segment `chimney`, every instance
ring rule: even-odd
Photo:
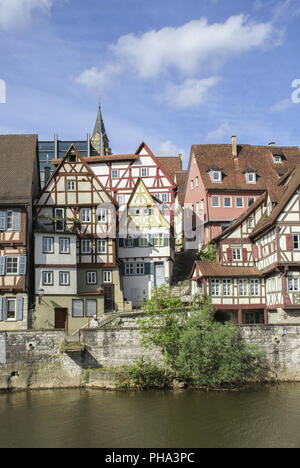
[[[271,147],[275,147],[276,145],[276,143],[274,142],[270,142],[269,145]]]
[[[232,157],[233,155],[234,159],[237,159],[238,155],[237,148],[237,138],[236,136],[232,136]]]

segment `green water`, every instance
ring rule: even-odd
[[[117,392],[86,390],[68,390],[7,394],[0,394],[0,448],[26,447],[41,448],[79,447],[114,448],[164,448],[241,447],[300,447],[300,384],[283,384],[278,386],[268,386],[238,393],[209,393],[196,391],[168,392],[151,391],[147,392]]]

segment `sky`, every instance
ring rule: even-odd
[[[134,153],[144,140],[157,156],[184,154],[184,165],[187,165],[191,144],[230,143],[232,135],[236,135],[238,143],[264,145],[272,141],[279,145],[300,145],[300,37],[299,33],[300,13],[300,0],[44,0],[0,0],[0,133],[37,133],[40,140],[52,139],[55,132],[61,140],[85,140],[87,132],[92,133],[100,99],[102,111],[113,154]]]

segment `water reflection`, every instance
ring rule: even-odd
[[[300,384],[283,384],[278,386],[271,385],[234,393],[209,393],[196,391],[170,392],[115,392],[91,390],[68,390],[7,394],[0,395],[0,447],[69,447],[143,448],[152,447],[164,448],[223,447],[300,447]]]

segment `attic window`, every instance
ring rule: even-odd
[[[211,177],[213,182],[222,182],[222,175],[221,171],[217,171],[213,170],[212,172],[211,170]]]
[[[273,155],[273,159],[275,164],[279,164],[282,163],[282,157],[279,155]]]
[[[69,156],[69,161],[72,162],[76,162],[76,154],[75,153],[71,153]]]
[[[257,177],[255,172],[247,172],[246,174],[246,178],[247,184],[256,184],[257,178]]]

